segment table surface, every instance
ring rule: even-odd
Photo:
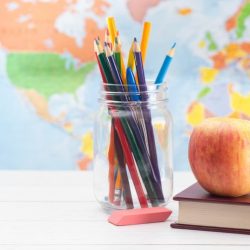
[[[142,249],[146,250],[151,249],[157,250],[166,249],[168,245],[172,250],[195,249],[249,249],[250,245],[250,236],[242,235],[208,232],[171,229],[169,224],[177,220],[178,204],[173,201],[167,206],[174,211],[167,222],[142,225],[138,225],[122,227],[117,227],[107,222],[108,215],[102,211],[99,205],[95,200],[92,190],[92,172],[32,172],[28,171],[16,172],[4,171],[0,173],[0,249],[8,250],[12,249],[25,250],[41,250],[45,249],[60,250],[106,249],[111,250],[116,249]],[[174,175],[174,193],[177,193],[194,182],[194,178],[190,172],[176,172]]]

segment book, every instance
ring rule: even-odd
[[[179,202],[179,209],[178,222],[171,224],[172,228],[196,230],[209,231],[224,232],[233,233],[250,234],[250,195],[243,196],[235,198],[221,197],[210,194],[206,191],[197,183],[194,184],[178,194],[172,199]]]

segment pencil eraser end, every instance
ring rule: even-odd
[[[169,216],[171,215],[172,211],[166,208],[162,207],[154,207],[150,208],[143,208],[137,209],[123,210],[115,211],[109,216],[108,221],[108,222],[117,226],[133,225],[151,223],[162,222],[166,221]]]

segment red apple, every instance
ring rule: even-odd
[[[200,185],[209,192],[218,195],[236,197],[250,193],[250,121],[232,118],[210,118],[205,120],[193,130],[189,143],[189,161],[193,172]]]

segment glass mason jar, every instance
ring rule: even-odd
[[[124,209],[129,209],[142,207],[165,206],[168,202],[172,195],[173,178],[172,167],[172,118],[167,106],[167,89],[166,84],[157,85],[152,82],[147,82],[147,89],[142,92],[127,92],[128,86],[126,86],[123,91],[117,91],[119,86],[115,84],[108,84],[104,83],[99,100],[100,106],[99,111],[96,116],[94,134],[94,191],[96,198],[105,210]]]

